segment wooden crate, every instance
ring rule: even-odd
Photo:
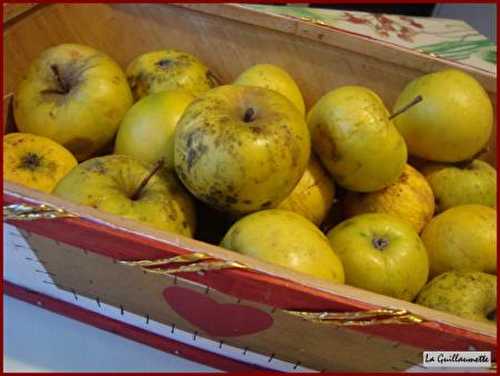
[[[157,231],[143,225],[4,181],[4,204],[48,205],[73,213],[75,217],[11,222],[25,231],[27,239],[58,286],[118,306],[126,306],[128,310],[206,337],[320,370],[335,371],[401,371],[421,362],[423,350],[476,350],[496,351],[496,327],[475,322],[406,302],[344,285],[332,284],[214,246],[170,233]],[[225,82],[230,82],[247,67],[263,62],[281,65],[295,78],[309,107],[323,94],[339,85],[360,84],[375,90],[389,107],[407,82],[424,73],[450,67],[453,63],[310,22],[268,15],[233,5],[90,4],[86,5],[51,4],[25,8],[26,12],[7,12],[4,21],[4,111],[8,116],[9,96],[33,59],[46,47],[65,42],[76,42],[90,45],[107,53],[124,66],[140,53],[167,47],[187,51],[199,57]],[[222,262],[235,262],[246,267],[200,272],[185,272],[169,275],[152,273],[120,262],[187,255],[202,253]],[[292,312],[335,312],[362,313],[386,308],[401,310],[423,321],[402,323],[375,321],[365,326],[343,325],[306,320]],[[459,66],[480,81],[496,105],[496,76],[468,67]],[[496,131],[485,159],[496,165]],[[4,130],[9,131],[9,116],[4,118]]]

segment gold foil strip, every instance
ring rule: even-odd
[[[418,324],[423,322],[423,319],[403,309],[381,308],[373,310],[353,312],[311,312],[288,310],[283,311],[287,313],[312,322],[325,323],[332,324],[338,326],[362,326],[386,324]],[[214,260],[211,256],[204,253],[193,253],[189,254],[176,256],[169,258],[154,260],[120,261],[120,263],[125,265],[139,267],[144,271],[150,273],[164,275],[172,275],[177,273],[196,272],[201,272],[226,269],[231,268],[248,268],[244,265],[234,261],[226,261]],[[152,266],[163,266],[173,263],[190,263],[187,265],[182,265],[176,268],[168,269]]]
[[[306,312],[285,310],[285,312],[292,315],[297,316],[309,321],[320,323],[332,324],[338,326],[362,326],[386,324],[418,324],[423,322],[423,319],[403,309],[382,308],[368,311],[348,312]]]
[[[3,217],[4,221],[9,220],[22,220],[27,221],[43,219],[51,219],[69,217],[75,217],[77,216],[62,209],[58,208],[45,204],[38,205],[20,204],[11,204],[9,205],[4,205],[3,210]]]
[[[174,263],[189,263],[196,262],[204,260],[211,259],[212,257],[204,253],[192,253],[190,254],[181,255],[169,258],[154,260],[125,261],[120,261],[121,265],[122,264],[133,266],[148,267],[155,266],[166,265]]]
[[[246,266],[237,262],[231,261],[207,261],[195,263],[187,265],[183,265],[177,268],[170,269],[156,268],[142,268],[144,271],[157,274],[168,275],[172,275],[177,273],[194,272],[203,272],[217,270],[221,270],[231,268],[236,268],[243,269],[247,268]]]
[[[146,272],[158,274],[169,275],[186,272],[201,272],[215,270],[219,270],[231,268],[246,268],[246,266],[240,263],[233,261],[226,261],[214,260],[213,257],[204,253],[193,253],[176,256],[170,258],[154,260],[122,261],[119,263],[130,266],[137,266]],[[190,263],[187,265],[183,265],[176,268],[166,269],[157,267],[152,269],[152,266],[164,266],[173,263]]]

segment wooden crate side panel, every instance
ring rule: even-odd
[[[404,308],[429,320],[420,325],[408,327],[404,332],[397,326],[384,326],[359,329],[367,333],[382,335],[389,339],[411,344],[418,347],[456,350],[465,349],[470,345],[480,348],[496,348],[496,330],[494,326],[475,322],[406,302],[361,290],[345,285],[332,285],[293,271],[266,263],[219,248],[171,234],[151,230],[147,226],[91,209],[65,203],[42,193],[31,192],[30,196],[44,197],[43,201],[81,215],[82,219],[38,220],[40,221],[17,222],[16,226],[68,244],[87,249],[112,259],[129,260],[162,258],[189,252],[199,251],[207,253],[218,259],[237,261],[249,266],[251,270],[240,270],[230,269],[214,272],[209,272],[202,276],[193,273],[185,275],[188,279],[208,285],[212,288],[235,297],[286,309],[330,311],[352,311],[367,310],[379,307],[391,307]],[[17,197],[4,194],[5,203],[20,202],[34,202]],[[19,191],[32,191],[20,187]],[[91,220],[84,218],[96,218]]]
[[[198,284],[179,277],[145,273],[140,269],[120,264],[109,258],[37,235],[31,234],[25,238],[36,251],[37,256],[58,286],[68,291],[73,291],[143,316],[149,315],[151,319],[224,343],[250,349],[269,356],[321,370],[334,371],[388,371],[403,370],[421,361],[421,349],[388,340],[376,335],[368,335],[356,330],[309,322],[290,315],[274,307],[232,297],[202,284]]]

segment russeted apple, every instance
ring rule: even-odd
[[[451,313],[464,318],[494,324],[496,324],[497,290],[497,276],[481,272],[465,271],[450,271],[439,275],[433,279],[422,289],[417,298],[416,303],[427,307],[446,312]]]
[[[422,165],[420,169],[428,181],[434,193],[436,201],[436,209],[437,213],[444,211],[452,207],[457,206],[471,204],[476,204],[488,206],[494,208],[496,207],[497,186],[496,177],[496,169],[484,161],[477,159],[456,163],[449,163],[427,162]]]
[[[402,173],[396,182],[381,190],[367,193],[362,193],[349,191],[345,196],[343,202],[343,212],[345,217],[352,217],[363,213],[378,212],[394,215],[412,225],[419,234],[426,224],[432,219],[435,208],[435,201],[432,189],[422,174],[407,163]]]
[[[330,175],[325,170],[315,156],[311,155],[307,168],[302,177],[289,196],[278,205],[279,209],[292,211],[303,216],[318,226],[324,221],[334,202],[335,190],[334,182]]]
[[[471,271],[478,271],[490,273],[497,273],[497,214],[495,209],[486,206],[470,204],[457,206],[451,208],[434,217],[424,229],[421,236],[429,255],[430,263],[430,273],[433,277],[450,270]]]
[[[194,203],[191,197],[182,186],[174,174],[162,168],[161,161],[154,165],[141,162],[129,156],[123,155],[109,155],[88,160],[77,166],[57,184],[54,194],[69,201],[88,206],[126,218],[146,223],[155,228],[193,237],[195,229],[196,220]]]
[[[313,148],[323,164],[332,175],[337,184],[349,190],[361,192],[372,192],[388,186],[396,181],[403,171],[407,160],[407,149],[404,141],[392,122],[388,111],[380,98],[370,89],[359,86],[344,86],[327,93],[315,104],[308,114],[307,120],[311,135]]]
[[[77,161],[73,155],[66,149],[54,141],[45,137],[24,133],[15,132],[5,135],[3,139],[3,159],[4,179],[6,180],[48,193],[52,192],[58,181],[77,165]]]
[[[305,106],[303,98],[299,88],[293,78],[282,68],[271,64],[258,64],[249,68],[239,75],[234,82],[234,84],[261,87],[276,91],[289,99],[297,108],[301,114],[305,115]]]
[[[188,91],[194,96],[198,96],[210,89],[219,85],[219,82],[215,75],[196,57],[188,53],[172,49],[164,49],[145,53],[138,56],[130,62],[126,70],[126,74],[135,99],[138,100],[147,95],[157,93],[168,90],[175,90],[180,89]]]
[[[125,113],[133,103],[132,95],[124,73],[117,63],[103,53],[87,46],[75,44],[62,44],[43,51],[31,64],[26,75],[19,85],[14,95],[13,107],[16,124],[20,131],[47,137],[59,143],[72,152],[79,161],[86,160],[111,142]]]
[[[237,215],[274,207],[287,197],[294,188],[304,173],[310,156],[310,137],[304,118],[292,103],[281,94],[265,88],[234,85],[226,85],[210,90],[189,105],[176,126],[174,159],[176,172],[189,191],[200,200],[217,209]]]

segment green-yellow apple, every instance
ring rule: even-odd
[[[277,91],[291,101],[304,116],[305,114],[305,106],[303,98],[299,88],[293,79],[286,71],[279,67],[271,64],[258,64],[249,68],[239,75],[233,84],[244,85],[261,87]]]
[[[345,270],[346,284],[411,302],[427,281],[429,270],[429,261],[424,245],[412,226],[396,217],[383,213],[371,213],[359,215],[344,221],[332,229],[327,236],[332,247],[340,258]]]
[[[124,115],[132,104],[132,95],[123,71],[111,58],[101,52],[86,46],[75,44],[62,44],[43,51],[31,64],[26,75],[19,85],[14,95],[13,107],[16,124],[20,131],[47,137],[59,143],[72,152],[79,161],[87,159],[110,143],[114,136]]]
[[[58,183],[54,191],[55,195],[76,203],[88,206],[123,217],[145,223],[158,229],[172,232],[191,237],[194,233],[196,220],[194,204],[190,196],[184,189],[173,173],[163,170],[158,171],[152,175],[157,169],[152,166],[125,155],[111,155],[87,160],[76,167]]]
[[[455,162],[469,159],[479,153],[489,140],[493,124],[493,111],[491,102],[487,94],[480,84],[471,76],[461,71],[454,69],[448,69],[419,77],[408,84],[398,98],[394,106],[395,111],[404,106],[414,98],[421,95],[422,101],[394,119],[394,123],[406,141],[410,154],[429,160],[445,162]]]
[[[478,204],[492,207],[496,207],[497,184],[496,181],[496,170],[486,162],[477,159],[464,163],[451,164],[431,162],[425,164],[420,169],[425,176],[433,190],[436,201],[436,210],[438,213],[455,206],[470,204]]]
[[[287,198],[279,204],[278,208],[295,212],[305,217],[318,226],[324,221],[334,202],[335,190],[335,186],[333,180],[321,165],[317,158],[311,155],[308,165],[301,179]]]
[[[497,267],[497,232],[496,209],[480,205],[461,205],[449,209],[434,217],[422,232],[422,238],[429,255],[431,276],[435,276],[444,272],[452,270],[471,271],[480,271],[490,273],[496,273]]]
[[[431,188],[422,174],[412,167],[408,163],[397,181],[384,189],[374,192],[365,193],[353,192],[351,191],[347,193],[343,201],[343,211],[346,218],[365,213],[372,212],[379,212],[393,215],[411,224],[419,234],[425,225],[432,219],[435,207],[434,196]]]
[[[275,209],[269,209],[250,214],[237,221],[229,230],[221,242],[222,247],[253,257],[276,264],[329,281],[340,283],[344,283],[344,274],[341,262],[330,246],[326,237],[315,225],[303,217],[290,211]]]
[[[183,89],[191,92],[193,96],[198,96],[219,84],[217,79],[213,73],[198,59],[194,56],[185,52],[172,49],[168,49],[148,52],[136,57],[129,65],[126,70],[126,74],[135,99],[137,100],[147,95],[167,90]]]
[[[450,271],[442,274],[434,278],[422,289],[417,298],[416,303],[434,309],[454,314],[463,318],[495,324],[491,316],[496,311],[497,303],[497,276],[481,272]]]
[[[407,161],[407,150],[403,139],[389,118],[389,114],[381,99],[370,89],[358,86],[344,86],[328,93],[315,104],[309,113],[307,119],[310,131],[314,151],[320,158],[323,164],[333,176],[336,183],[345,188],[353,191],[368,192],[379,190],[395,182],[401,174]]]
[[[122,121],[116,137],[114,153],[129,155],[139,160],[149,163],[153,163],[163,158],[165,162],[165,169],[174,170],[174,136],[177,123],[187,106],[196,98],[186,90],[172,90],[149,95],[136,102],[129,110]]]
[[[175,136],[175,168],[179,177],[192,194],[202,201],[219,210],[235,214],[242,214],[258,210],[274,207],[287,197],[301,178],[306,168],[310,154],[310,137],[304,118],[291,102],[277,92],[264,88],[235,85],[226,85],[211,90],[190,104],[185,111],[178,123]]]

